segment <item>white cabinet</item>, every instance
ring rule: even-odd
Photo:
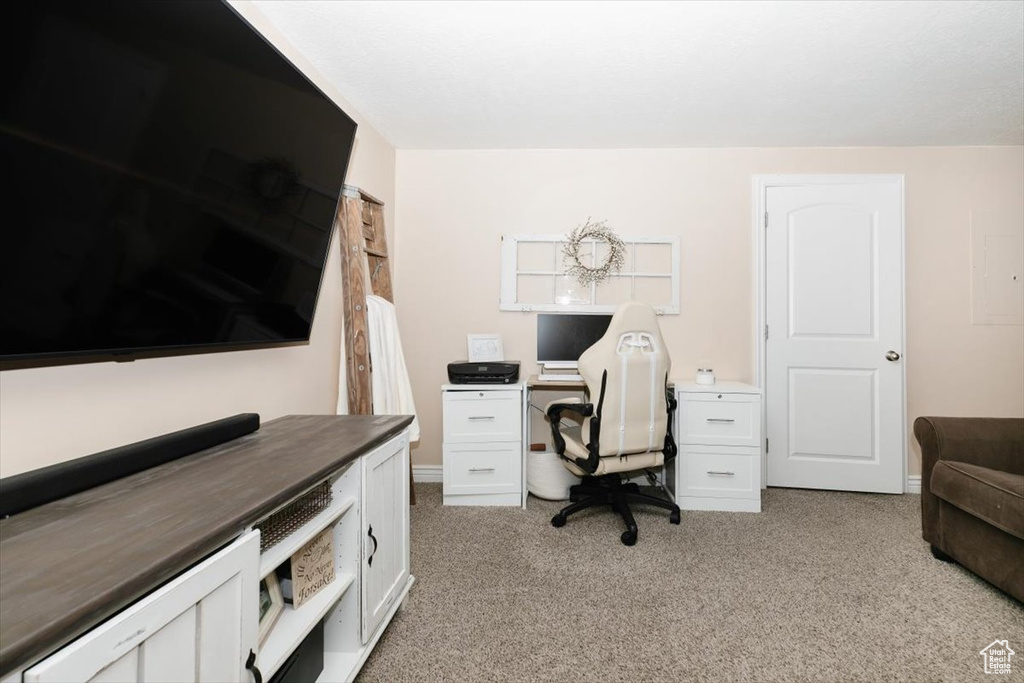
[[[409,446],[406,424],[391,416],[292,416],[269,423],[245,443],[230,444],[221,456],[192,459],[203,477],[177,462],[158,480],[163,506],[138,513],[131,542],[151,555],[197,563],[163,585],[146,585],[138,591],[153,591],[65,644],[61,639],[31,655],[28,665],[1,672],[2,683],[138,682],[250,683],[271,678],[322,619],[324,623],[324,669],[319,680],[328,683],[352,681],[415,582],[410,573]],[[333,540],[333,576],[297,606],[286,603],[262,639],[259,634],[260,583],[281,567],[289,567],[292,556],[327,531]],[[181,509],[200,513],[196,527],[241,530],[255,518],[254,526],[205,559],[195,557],[195,536],[180,534],[184,546],[173,555],[156,553],[168,543],[168,536],[151,530]],[[252,475],[245,485],[212,488],[243,502],[245,509],[222,505],[222,516],[207,514],[209,501],[194,496],[187,506],[179,501],[200,481],[225,481],[231,484],[244,475]],[[111,551],[103,566],[126,577],[117,586],[131,582],[138,563],[119,562],[119,555]],[[111,496],[93,502],[95,515],[107,519]],[[224,521],[223,510],[238,516]],[[380,444],[384,429],[390,438]]]
[[[523,385],[461,385],[447,384],[442,389],[443,421],[443,501],[445,505],[522,505],[523,499]]]
[[[215,554],[24,672],[23,680],[30,683],[115,682],[158,682],[162,681],[223,683],[253,680],[245,665],[249,654],[255,650],[257,638],[257,572],[259,549],[259,532],[250,532]]]
[[[677,503],[682,509],[760,512],[761,506],[761,392],[756,387],[736,382],[719,382],[713,385],[676,382],[675,389],[678,403],[676,425],[677,456],[667,469],[667,484]]]
[[[318,680],[324,683],[336,683],[353,680],[389,622],[404,601],[414,581],[410,572],[409,447],[407,431],[361,457],[358,470],[360,485],[360,503],[355,514],[343,516],[335,528],[336,564],[339,572],[355,572],[359,577],[359,590],[348,591],[332,606],[325,619],[324,632],[324,669]]]
[[[327,479],[332,492],[330,505],[262,555],[260,577],[265,576],[290,558],[292,554],[328,527],[333,531],[335,578],[298,608],[287,605],[260,648],[258,662],[265,679],[269,679],[321,619],[325,619],[324,640],[324,670],[319,679],[326,682],[347,681],[354,678],[386,625],[408,593],[413,581],[410,575],[408,445],[408,433],[404,432],[359,458],[358,462]]]

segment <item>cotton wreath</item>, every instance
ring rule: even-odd
[[[624,262],[625,254],[625,244],[612,229],[606,226],[605,221],[591,222],[589,218],[584,224],[575,228],[568,236],[562,253],[567,274],[575,277],[581,285],[599,284],[609,278],[611,274],[620,270]],[[608,245],[608,256],[602,264],[594,266],[584,265],[580,259],[583,242],[602,242]]]

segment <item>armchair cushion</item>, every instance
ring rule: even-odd
[[[941,460],[934,464],[930,485],[933,493],[947,502],[1020,539],[1024,539],[1024,475],[992,469],[973,464],[948,460]]]

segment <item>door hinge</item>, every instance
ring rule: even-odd
[[[765,440],[765,453],[768,454],[769,452],[769,440],[767,437]]]
[[[767,211],[764,215],[764,226],[766,229],[768,228],[769,220],[768,214]]]
[[[767,324],[765,325],[764,334],[764,339],[768,341],[769,335],[769,328]]]

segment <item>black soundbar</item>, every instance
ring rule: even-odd
[[[100,485],[200,451],[259,430],[259,415],[255,413],[243,413],[120,447],[5,478],[0,479],[0,518],[10,516]]]

